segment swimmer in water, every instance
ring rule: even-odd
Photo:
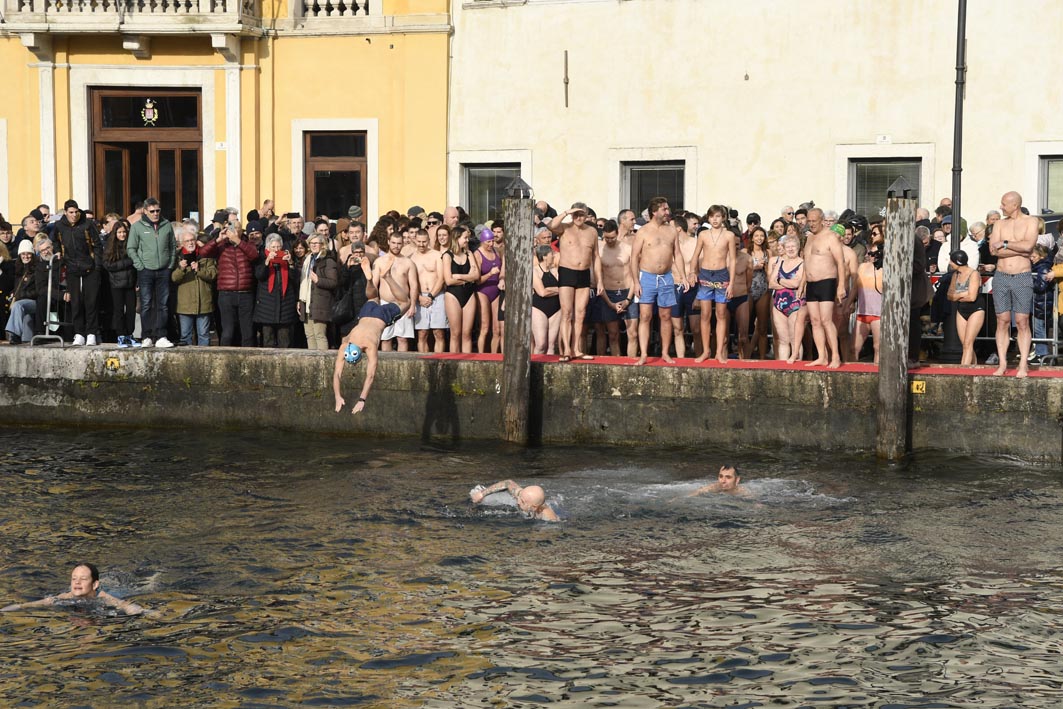
[[[19,604],[14,604],[0,608],[0,612],[16,611],[28,608],[54,605],[59,601],[80,601],[95,600],[103,604],[117,609],[128,615],[138,615],[144,613],[155,616],[156,612],[145,609],[137,604],[117,598],[100,589],[99,573],[97,568],[93,565],[88,563],[81,563],[74,568],[71,574],[70,591],[36,601]]]
[[[735,495],[747,496],[750,494],[746,488],[740,485],[740,477],[737,470],[734,466],[724,465],[719,470],[717,482],[709,484],[699,488],[687,496],[692,497],[710,493],[721,493]]]
[[[511,480],[505,480],[486,487],[472,491],[469,496],[474,504],[479,504],[487,495],[506,490],[513,496],[519,509],[536,519],[544,521],[561,521],[554,509],[547,505],[543,488],[537,485],[522,487]]]

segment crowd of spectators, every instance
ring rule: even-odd
[[[130,215],[96,215],[69,199],[55,215],[44,203],[29,212],[16,232],[0,214],[0,322],[6,323],[6,343],[19,344],[46,333],[79,347],[111,342],[123,347],[223,346],[334,349],[356,323],[369,280],[379,281],[382,268],[405,274],[415,299],[405,316],[383,333],[381,350],[499,353],[505,325],[505,262],[514,256],[502,220],[475,225],[461,206],[429,212],[418,206],[381,215],[369,229],[357,205],[343,215],[319,215],[309,221],[296,212],[277,213],[271,200],[242,216],[234,207],[217,211],[209,224],[163,219],[163,205],[150,197]],[[536,204],[533,252],[519,255],[533,262],[533,352],[577,356],[737,358],[824,359],[809,324],[822,325],[818,310],[810,316],[804,269],[812,228],[831,231],[843,251],[841,283],[832,313],[840,361],[878,360],[885,217],[819,209],[811,202],[784,208],[768,224],[755,212],[740,220],[736,209],[715,207],[707,213],[622,210],[614,219],[601,216],[582,202],[561,213],[542,200]],[[947,198],[933,211],[917,209],[912,358],[925,357],[950,317],[963,325],[964,363],[975,363],[974,337],[993,337],[992,299],[979,295],[990,291],[996,260],[988,245],[999,211],[971,224],[953,217]],[[669,324],[640,345],[638,271],[630,266],[640,228],[657,237],[663,224],[676,238],[674,306],[652,308],[652,322]],[[1063,274],[1058,242],[1042,223],[1033,256],[1035,361],[1047,355],[1056,324],[1055,283]],[[726,295],[701,300],[696,275],[686,273],[700,235],[722,227],[734,239]],[[597,234],[597,251],[586,300],[565,301],[565,289],[583,287],[565,266],[566,236],[574,223]],[[960,232],[959,256],[949,245],[954,227]],[[709,342],[719,342],[723,351],[707,352]],[[972,313],[976,301],[988,306]]]

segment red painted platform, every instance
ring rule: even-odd
[[[696,364],[692,358],[677,359],[675,364],[669,364],[657,357],[650,357],[645,366],[654,367],[680,367],[718,369],[786,371],[833,371],[857,373],[877,373],[878,366],[868,363],[857,363],[843,364],[839,370],[829,370],[826,366],[809,367],[807,362],[798,362],[791,364],[776,360],[729,360],[725,365],[712,360]],[[936,364],[926,364],[909,370],[909,374],[920,376],[944,375],[949,376],[991,376],[997,367],[990,365],[966,366]],[[596,356],[590,360],[575,360],[562,364],[557,355],[533,355],[532,362],[555,364],[561,366],[583,366],[592,365],[635,366],[635,360],[625,357]],[[425,355],[427,359],[470,361],[501,361],[503,356],[496,354],[464,354],[444,353]],[[1050,367],[1039,366],[1030,368],[1030,378],[1063,378],[1063,367]],[[1012,378],[1017,370],[1009,368],[1005,375]]]

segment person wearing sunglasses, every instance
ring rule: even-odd
[[[177,246],[174,229],[170,221],[163,217],[160,203],[155,197],[145,199],[144,217],[131,226],[127,244],[127,252],[137,271],[137,281],[141,304],[142,332],[142,345],[147,348],[154,343],[157,348],[174,347],[167,337],[168,303],[172,270],[176,263]]]

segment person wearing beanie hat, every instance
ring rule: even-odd
[[[12,345],[30,341],[34,334],[34,323],[37,310],[36,290],[36,268],[33,244],[28,240],[23,240],[18,247],[18,253],[14,273],[14,281],[11,291],[11,302],[10,313],[5,323],[6,338]]]

